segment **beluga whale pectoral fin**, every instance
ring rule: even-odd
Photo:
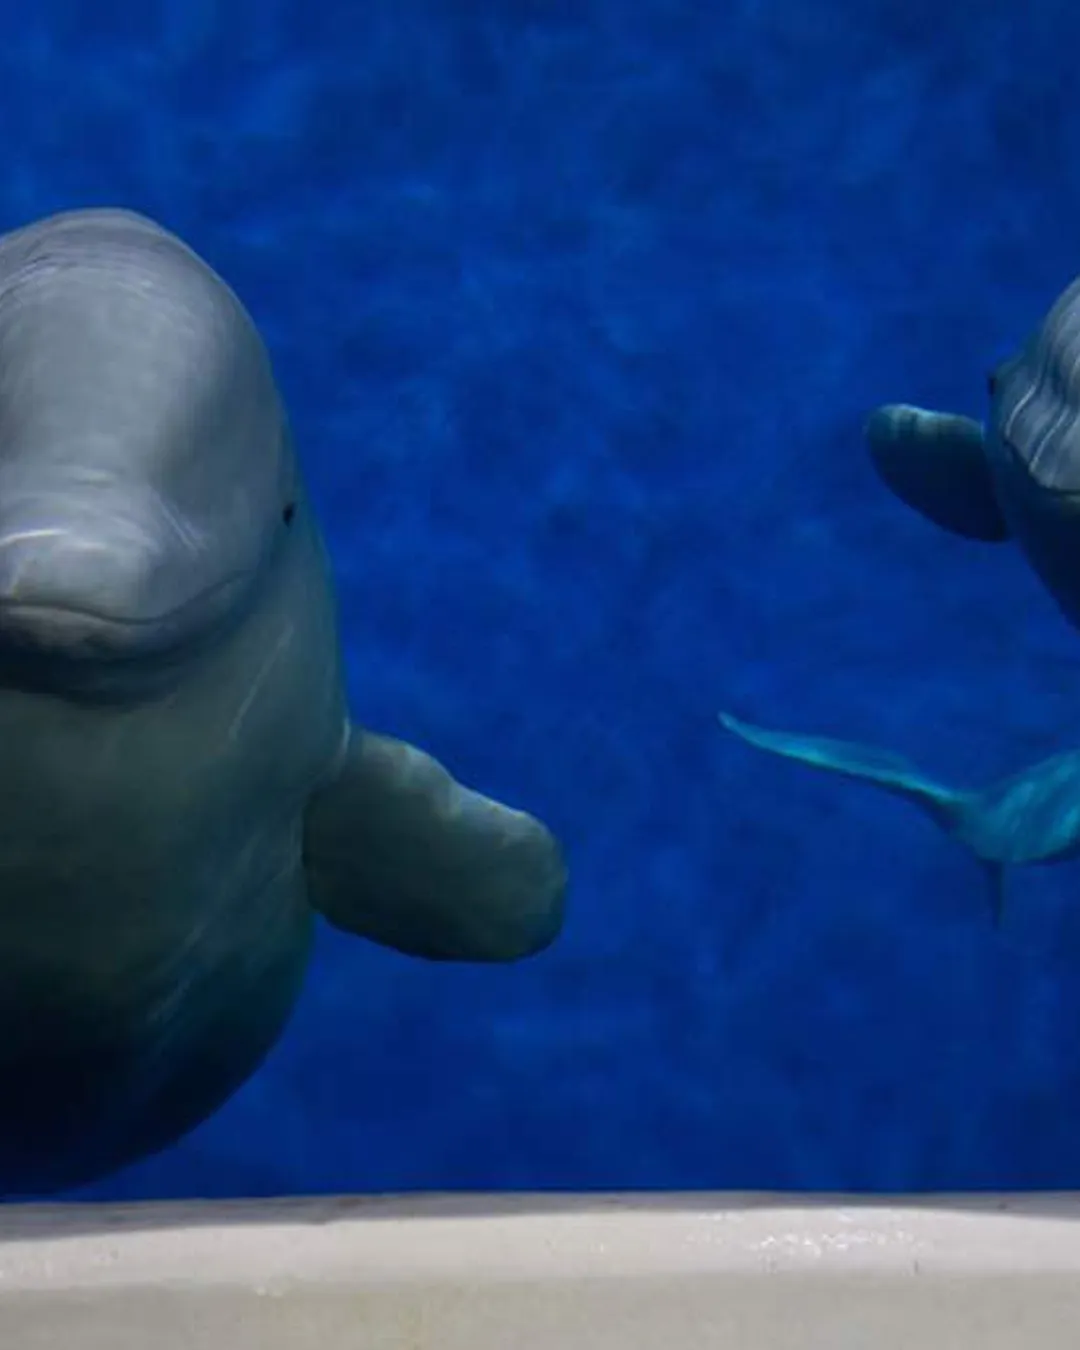
[[[1004,912],[1006,867],[1061,862],[1080,856],[1080,751],[1067,752],[1042,760],[979,791],[948,788],[923,774],[904,758],[872,747],[834,739],[767,730],[721,712],[719,720],[727,730],[758,749],[872,785],[912,802],[930,816],[947,834],[965,846],[980,861],[989,886],[991,911],[995,926],[1000,926]]]
[[[405,742],[354,727],[339,772],[310,801],[304,823],[304,855],[311,905],[337,928],[411,955],[438,961],[507,962],[537,953],[552,943],[562,926],[567,871],[559,845],[547,828],[532,816],[491,799],[457,782],[433,757]]]
[[[962,415],[931,411],[907,404],[890,404],[876,409],[866,422],[865,437],[875,469],[892,493],[914,510],[948,532],[981,542],[1005,542],[1011,535],[996,496],[992,470],[987,458],[983,424]]]

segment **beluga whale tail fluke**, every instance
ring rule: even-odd
[[[982,789],[955,789],[930,778],[904,757],[870,746],[842,740],[766,729],[721,711],[719,721],[725,729],[757,749],[879,788],[912,803],[930,817],[945,833],[967,847],[983,867],[990,889],[991,909],[995,925],[1001,925],[1004,908],[1004,875],[1008,867],[1061,862],[1080,854],[1080,750],[1050,757]]]

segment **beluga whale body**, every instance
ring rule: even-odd
[[[933,411],[906,402],[876,408],[865,426],[871,462],[894,495],[935,525],[957,536],[990,544],[1014,540],[1066,619],[1080,629],[1080,282],[1078,278],[1067,287],[1019,350],[995,368],[988,377],[989,410],[985,422],[959,413]],[[968,790],[943,785],[900,756],[873,746],[757,726],[724,712],[719,719],[726,729],[759,749],[877,787],[912,802],[980,859],[989,878],[994,921],[1002,921],[1006,867],[1064,861],[1080,855],[1080,750],[1055,755],[985,788]]]
[[[462,786],[422,750],[353,725],[346,705],[334,605],[326,563],[266,350],[249,316],[227,285],[181,241],[142,216],[94,209],[56,216],[0,237],[0,1025],[0,1192],[39,1195],[91,1181],[170,1144],[211,1114],[259,1065],[287,1021],[304,977],[316,914],[344,931],[429,960],[510,961],[544,949],[562,922],[566,871],[558,843],[538,820]]]

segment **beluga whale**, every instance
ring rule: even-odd
[[[1018,350],[991,370],[987,378],[988,409],[986,419],[896,402],[875,409],[866,423],[865,436],[873,467],[895,496],[936,526],[956,536],[985,543],[1015,542],[1069,623],[1080,629],[1080,282],[1077,278],[1062,293]],[[1064,861],[1080,855],[1080,749],[1054,755],[980,789],[963,789],[941,783],[899,755],[860,743],[762,727],[723,711],[719,721],[730,732],[761,750],[874,786],[912,802],[979,859],[988,878],[994,921],[1001,923],[1007,867]]]
[[[354,723],[347,705],[331,576],[266,348],[250,316],[228,285],[177,236],[134,212],[98,208],[64,213],[0,236],[0,1026],[0,1193],[39,1196],[90,1182],[170,1145],[213,1113],[260,1065],[283,1029],[302,987],[317,915],[341,930],[426,961],[510,962],[544,950],[562,925],[567,872],[560,844],[536,817],[465,787],[425,751]]]
[[[882,480],[900,500],[944,531],[988,544],[1014,540],[1069,623],[1080,629],[1080,277],[1063,290],[1041,322],[1016,352],[992,368],[986,379],[988,406],[985,419],[898,402],[875,408],[865,426],[870,458]]]

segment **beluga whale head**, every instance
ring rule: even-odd
[[[93,684],[146,664],[161,667],[195,652],[244,612],[295,510],[296,472],[286,424],[263,343],[241,304],[221,279],[178,239],[137,214],[91,209],[56,216],[4,237],[0,245],[0,677],[69,685]]]
[[[990,376],[991,409],[987,427],[986,451],[1001,511],[1013,538],[1018,542],[1038,575],[1070,622],[1080,626],[1080,278],[1059,296],[1042,322],[1017,353],[999,365]]]

